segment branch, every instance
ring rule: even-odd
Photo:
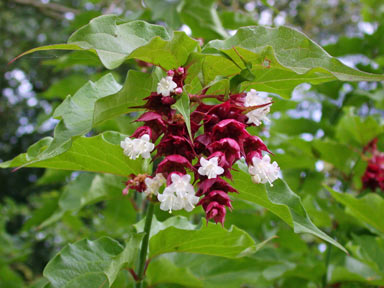
[[[63,14],[68,13],[78,14],[80,11],[73,8],[67,7],[63,5],[55,3],[42,3],[41,1],[37,0],[14,0],[12,1],[18,4],[32,6],[36,8],[37,8],[47,15],[54,18],[65,18]]]

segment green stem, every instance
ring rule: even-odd
[[[322,287],[325,288],[327,287],[328,270],[328,266],[330,261],[332,245],[328,243],[327,242],[327,247],[325,259],[325,266],[326,272],[325,270],[325,275],[323,275],[322,283]]]
[[[147,255],[149,240],[150,233],[153,215],[154,213],[154,203],[150,202],[149,203],[146,213],[146,217],[144,230],[145,234],[142,242],[140,251],[139,262],[137,273],[138,278],[139,278],[138,282],[136,282],[136,288],[142,288],[146,262],[147,260]]]

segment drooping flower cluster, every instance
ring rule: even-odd
[[[365,148],[365,152],[369,152],[372,156],[368,162],[368,165],[364,174],[362,178],[363,186],[364,189],[369,189],[375,191],[377,188],[384,192],[384,153],[379,151],[377,148],[377,143],[378,139],[376,138],[368,144]]]
[[[187,74],[184,68],[180,68],[168,71],[166,76],[159,81],[156,92],[152,92],[143,106],[146,110],[136,121],[144,123],[132,135],[121,142],[121,146],[124,150],[124,154],[133,159],[140,157],[148,158],[151,152],[155,151],[153,158],[161,160],[152,176],[141,177],[132,175],[125,190],[133,188],[149,197],[156,198],[161,202],[160,209],[168,211],[184,209],[190,211],[197,205],[201,205],[205,211],[207,220],[212,219],[216,222],[224,223],[227,208],[232,209],[231,200],[228,193],[237,191],[223,178],[232,179],[231,172],[236,161],[244,158],[248,166],[252,180],[256,183],[272,183],[279,176],[279,168],[276,162],[271,163],[269,155],[262,155],[270,152],[259,137],[251,135],[246,128],[254,125],[258,126],[264,121],[268,121],[267,116],[272,103],[270,98],[261,98],[253,88],[250,92],[231,95],[226,101],[224,95],[189,95],[192,105],[197,106],[190,116],[191,135],[190,137],[184,117],[171,107],[183,93],[184,81]],[[204,98],[215,98],[222,103],[211,105],[202,102]],[[198,188],[196,193],[192,182],[192,174]],[[160,194],[161,186],[167,184],[164,190]]]

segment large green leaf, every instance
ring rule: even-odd
[[[93,125],[93,119],[94,107],[97,100],[112,94],[116,93],[121,89],[121,85],[117,83],[111,74],[107,74],[96,82],[89,81],[76,92],[72,97],[68,96],[56,109],[54,112],[53,117],[61,120],[57,125],[54,132],[54,138],[51,144],[44,152],[41,156],[41,159],[55,156],[65,151],[68,143],[72,140],[73,137],[84,135],[92,129]]]
[[[72,97],[68,96],[56,109],[53,116],[60,120],[54,131],[54,138],[46,138],[33,145],[25,157],[17,158],[21,161],[17,161],[11,166],[23,166],[34,163],[43,161],[54,158],[66,152],[71,147],[72,143],[76,137],[83,135],[89,132],[94,125],[93,121],[94,107],[97,100],[109,95],[113,94],[119,91],[121,87],[115,80],[111,74],[107,74],[96,82],[89,81],[78,90]],[[1,167],[5,167],[3,162]]]
[[[234,226],[228,230],[218,225],[211,223],[196,225],[190,223],[187,218],[179,216],[175,216],[163,222],[159,222],[155,217],[152,222],[151,235],[149,246],[149,253],[151,258],[165,253],[176,252],[185,252],[210,255],[232,258],[240,257],[256,251],[263,246],[265,242],[259,243],[257,246],[251,236],[244,231]],[[142,220],[136,226],[138,232],[142,232],[144,223]]]
[[[53,287],[57,288],[62,287],[74,287],[93,288],[110,287],[116,278],[117,274],[123,266],[132,266],[136,260],[137,253],[141,239],[141,235],[134,235],[129,238],[125,248],[118,242],[108,237],[103,237],[93,241],[85,239],[79,241],[73,244],[69,244],[62,249],[54,258],[50,260],[44,270],[44,275],[50,282]]]
[[[279,217],[292,227],[296,233],[309,233],[318,237],[332,244],[346,252],[345,248],[336,241],[317,228],[312,222],[302,204],[300,197],[293,192],[284,181],[280,179],[274,182],[273,186],[256,184],[250,181],[250,176],[241,170],[232,173],[233,177],[233,187],[239,191],[239,194],[236,194],[235,197],[245,200],[253,202],[266,208]]]
[[[50,168],[68,170],[77,170],[86,171],[107,173],[125,176],[133,173],[137,174],[141,171],[142,163],[141,159],[131,160],[123,154],[123,150],[120,146],[120,141],[126,137],[118,132],[103,132],[105,133],[92,137],[78,137],[71,143],[66,151],[61,154],[46,158],[42,160],[40,156],[51,144],[53,138],[47,137],[42,139],[30,147],[27,152],[16,157],[12,160],[6,162],[0,163],[0,168],[19,167],[31,167]]]
[[[295,86],[304,82],[318,84],[338,79],[344,81],[379,81],[384,80],[384,75],[376,75],[359,71],[346,66],[336,59],[332,57],[319,46],[300,32],[291,28],[285,27],[271,28],[259,26],[243,27],[233,36],[225,40],[214,40],[208,43],[203,50],[205,54],[203,66],[203,83],[209,83],[218,75],[229,76],[237,74],[246,67],[239,56],[252,65],[252,71],[255,76],[254,81],[242,83],[242,88],[247,89],[253,88],[263,91],[273,92],[288,97]],[[226,57],[221,56],[223,52],[237,63],[236,65]]]
[[[121,65],[127,59],[133,58],[152,63],[167,69],[175,68],[184,64],[192,51],[196,51],[200,50],[198,42],[189,37],[183,32],[174,32],[172,37],[164,27],[140,21],[127,22],[113,15],[105,15],[92,19],[89,23],[72,34],[68,41],[68,44],[60,44],[35,48],[24,53],[18,57],[38,51],[53,50],[57,49],[64,50],[89,50],[97,54],[104,66],[109,69],[114,69]]]
[[[144,104],[143,98],[149,96],[152,91],[154,91],[159,80],[159,74],[157,70],[150,74],[133,70],[129,70],[123,87],[118,93],[96,100],[93,118],[94,125],[100,124],[102,122],[122,114],[130,112],[134,110],[132,107],[139,106]]]
[[[339,193],[335,191],[329,187],[326,187],[333,197],[340,203],[346,206],[346,212],[361,221],[369,225],[374,228],[379,232],[384,233],[384,199],[378,195],[373,193],[368,194],[360,198],[356,198],[350,194],[344,193]]]
[[[213,224],[209,222],[206,226],[203,224],[201,228],[194,230],[187,230],[170,227],[160,232],[151,238],[149,246],[150,248],[150,257],[154,257],[161,254],[173,252],[185,252],[210,255],[232,258],[240,257],[255,252],[258,248],[255,244],[254,240],[244,231],[234,226],[227,230],[218,225]]]

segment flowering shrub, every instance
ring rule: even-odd
[[[292,104],[287,100],[296,86],[305,82],[315,85],[331,81],[381,81],[383,76],[359,71],[346,66],[331,56],[303,34],[288,27],[271,28],[260,26],[242,27],[230,38],[223,27],[209,35],[205,45],[180,31],[168,32],[164,27],[141,21],[125,21],[111,15],[96,17],[73,34],[67,43],[33,49],[23,54],[49,49],[74,50],[96,56],[104,67],[111,70],[120,66],[129,68],[125,82],[121,86],[110,72],[94,82],[88,82],[73,95],[66,98],[56,109],[52,116],[59,120],[52,137],[43,138],[22,154],[9,161],[0,163],[0,167],[33,167],[92,172],[99,175],[80,173],[79,187],[74,184],[56,201],[49,217],[39,224],[39,228],[47,226],[70,213],[76,214],[85,205],[103,200],[122,202],[128,199],[131,209],[119,209],[135,215],[126,215],[103,226],[111,232],[95,240],[84,239],[64,247],[45,267],[44,276],[52,287],[112,287],[125,272],[129,273],[129,281],[138,287],[167,283],[195,287],[210,285],[205,274],[216,270],[218,256],[232,262],[243,256],[238,268],[248,275],[250,267],[263,267],[270,264],[260,275],[262,281],[286,274],[323,278],[324,262],[307,270],[284,259],[300,254],[308,258],[316,258],[293,232],[310,234],[308,241],[322,253],[333,245],[338,248],[335,262],[327,267],[324,279],[332,272],[332,285],[338,281],[339,274],[350,275],[339,267],[340,258],[350,266],[365,258],[366,263],[375,263],[369,257],[375,257],[367,247],[362,254],[354,245],[358,241],[380,241],[356,237],[353,243],[344,243],[355,258],[345,254],[346,248],[336,240],[347,242],[333,233],[331,237],[318,228],[337,227],[347,213],[358,215],[368,225],[371,233],[384,233],[383,224],[367,216],[366,203],[383,204],[383,200],[371,194],[359,200],[350,193],[338,193],[348,180],[372,189],[382,186],[382,154],[377,151],[375,144],[369,145],[372,158],[364,175],[355,151],[383,132],[373,117],[359,118],[353,109],[337,110],[337,127],[331,122],[317,124],[307,119],[267,117],[277,107]],[[277,226],[283,227],[276,249],[299,248],[293,253],[271,254],[268,249],[261,261],[254,254],[275,238]],[[341,219],[335,219],[322,210],[325,205],[336,205],[324,198],[324,193],[331,194],[332,199],[348,207],[347,212],[336,210]],[[309,144],[303,135],[309,130],[313,134],[326,130],[340,142],[326,138]],[[259,285],[258,280],[233,276],[237,282],[221,283],[225,287],[237,287],[251,283]],[[122,133],[108,125],[108,121],[117,118],[132,121]],[[199,269],[199,277],[191,276],[189,263],[205,261],[210,269]],[[262,139],[255,135],[270,120],[272,127],[271,137]],[[237,205],[243,205],[252,221],[237,222],[235,217],[245,219],[244,215],[235,213]],[[272,213],[264,223],[257,223],[266,210]],[[364,266],[369,276],[359,278],[353,274],[354,279],[376,279],[368,268]],[[218,22],[212,9],[207,17],[212,22]],[[104,216],[98,212],[91,217],[97,222]],[[110,191],[121,193],[122,189],[124,197],[111,196]],[[324,175],[333,177],[323,187]],[[306,189],[313,186],[316,193],[306,193]],[[269,92],[268,97],[262,97],[257,91]],[[207,224],[197,224],[204,215]],[[195,262],[192,255],[181,253],[200,254]],[[278,217],[289,226],[278,223]],[[326,241],[328,246],[317,241]]]

